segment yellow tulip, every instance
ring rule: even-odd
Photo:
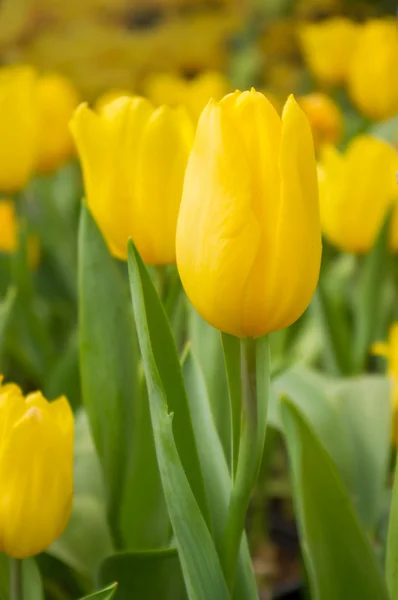
[[[300,40],[304,56],[310,70],[316,79],[324,84],[333,85],[343,83],[346,79],[348,72],[350,58],[357,42],[360,26],[351,20],[339,17],[334,17],[318,23],[309,23],[302,26],[300,30]]]
[[[307,119],[292,96],[287,101],[281,118],[268,100],[261,93],[253,91],[227,95],[221,102],[210,101],[200,118],[192,151],[188,162],[177,229],[177,263],[183,285],[189,298],[202,317],[219,330],[239,337],[258,336],[286,327],[299,318],[309,304],[318,280],[321,255],[321,243],[316,166],[311,132]]]
[[[203,109],[211,98],[219,100],[230,91],[230,86],[225,77],[221,73],[208,71],[191,80],[188,80],[173,74],[155,74],[150,76],[147,81],[145,87],[145,94],[155,105],[168,104],[174,106],[182,105],[186,107],[194,119],[198,119]]]
[[[34,170],[37,150],[38,133],[37,110],[37,103],[35,93],[35,73],[30,67],[15,66],[0,68],[0,137],[1,141],[0,160],[0,192],[17,192],[25,186]]]
[[[57,74],[42,75],[38,80],[37,85],[39,120],[39,138],[37,163],[36,168],[41,173],[46,173],[54,171],[68,160],[74,154],[74,145],[69,129],[69,122],[79,101],[78,93],[72,83],[66,78]]]
[[[338,142],[342,134],[343,126],[343,122],[342,115],[339,108],[335,103],[328,95],[321,93],[312,93],[298,98],[299,105],[305,113],[309,121],[312,130],[315,146],[318,147],[325,143],[330,143],[334,144]]]
[[[129,98],[120,98],[105,106],[100,113],[96,113],[83,104],[77,110],[71,122],[71,127],[82,163],[87,203],[113,255],[122,259],[127,259],[127,238],[132,237],[144,260],[152,264],[169,264],[175,262],[175,231],[181,196],[184,173],[193,137],[193,125],[183,109],[172,109],[165,106],[155,109],[149,101],[139,97]]]
[[[371,350],[372,354],[387,358],[388,364],[388,374],[391,380],[392,384],[391,404],[392,408],[392,442],[394,447],[398,447],[398,324],[396,321],[390,328],[388,339],[388,342],[377,342],[373,344]]]
[[[67,400],[63,397],[49,404],[39,391],[24,398],[20,389],[14,384],[0,385],[0,551],[14,558],[24,558],[35,555],[45,550],[63,531],[67,523],[71,512],[73,492],[73,416]]]
[[[363,135],[355,138],[344,153],[339,153],[335,147],[328,146],[323,149],[319,169],[321,220],[322,228],[326,238],[333,244],[345,251],[355,253],[366,253],[372,249],[390,206],[397,206],[398,196],[398,188],[396,182],[396,172],[398,168],[398,153],[392,146],[378,139]],[[395,207],[391,225],[391,246],[394,251],[398,250],[398,209]]]
[[[117,99],[124,97],[133,97],[133,93],[128,90],[118,89],[113,88],[105,92],[100,96],[97,99],[95,103],[95,108],[96,112],[101,112],[104,107],[112,102]]]
[[[396,81],[396,75],[398,71],[398,32],[396,20],[370,20],[364,27],[360,35],[356,49],[352,57],[348,80],[349,93],[353,101],[360,111],[370,118],[375,120],[386,119],[398,114],[398,87]]]
[[[19,243],[17,222],[14,204],[12,201],[5,199],[0,201],[0,251],[9,254],[13,253],[17,250]]]

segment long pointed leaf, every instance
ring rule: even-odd
[[[308,572],[314,600],[351,600],[355,598],[363,600],[388,600],[388,595],[381,571],[369,542],[360,526],[351,503],[333,462],[298,409],[289,401],[284,399],[281,410],[293,477],[294,496],[301,535],[301,543]]]
[[[159,466],[166,500],[179,554],[184,578],[190,600],[228,600],[229,596],[215,547],[199,505],[200,501],[205,502],[204,487],[181,372],[175,347],[163,308],[141,259],[131,241],[129,247],[129,267],[131,290],[139,340],[147,381],[152,423]],[[186,453],[190,452],[188,465]],[[170,415],[170,410],[174,410],[174,414]]]

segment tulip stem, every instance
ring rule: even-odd
[[[235,479],[236,472],[238,461],[241,427],[242,394],[241,373],[241,352],[239,339],[228,334],[222,333],[222,340],[226,370],[230,403],[230,470],[232,479]]]
[[[246,515],[251,495],[253,491],[261,464],[265,440],[270,378],[270,364],[269,341],[267,336],[257,340],[249,339],[242,341],[241,351],[242,396],[243,400],[242,411],[242,425],[238,461],[235,480],[231,494],[227,517],[221,558],[225,577],[232,597],[235,581],[235,576],[240,546],[245,524]]]
[[[23,600],[23,590],[22,567],[22,560],[9,557],[10,581],[10,600]]]

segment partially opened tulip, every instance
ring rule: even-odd
[[[342,134],[343,128],[343,120],[341,112],[339,108],[336,104],[328,95],[321,93],[313,93],[300,97],[298,100],[300,106],[305,113],[309,121],[313,135],[315,147],[319,148],[322,144],[329,143],[334,144],[338,142]]]
[[[386,358],[388,366],[388,374],[391,380],[392,386],[391,402],[392,410],[392,442],[394,447],[398,447],[398,323],[394,323],[389,330],[388,342],[377,342],[373,344],[371,350],[372,354]]]
[[[38,153],[36,169],[41,173],[52,172],[64,164],[74,154],[74,144],[69,128],[69,122],[79,101],[78,93],[72,83],[66,78],[57,74],[48,74],[39,78],[37,84],[39,127]]]
[[[63,531],[68,521],[71,511],[73,495],[73,416],[66,398],[62,398],[50,403],[38,392],[24,397],[20,389],[14,384],[0,385],[0,551],[14,558],[24,558],[33,556],[45,550]]]
[[[30,67],[15,66],[0,68],[0,137],[1,141],[0,156],[0,192],[6,192],[11,193],[19,191],[26,185],[34,170],[37,153],[38,131],[38,120],[36,90],[36,77],[34,72]]]
[[[341,153],[331,145],[323,148],[319,169],[320,203],[322,228],[325,236],[332,244],[345,251],[355,253],[366,253],[372,249],[390,207],[394,207],[390,232],[390,244],[393,251],[398,251],[398,188],[396,182],[396,173],[398,169],[398,152],[386,142],[364,135],[354,138],[345,152]]]
[[[193,137],[193,125],[187,114],[181,109],[174,109],[164,106],[155,109],[149,101],[139,97],[117,99],[104,107],[100,113],[96,113],[84,104],[78,108],[71,122],[71,127],[82,163],[87,203],[113,255],[121,259],[127,259],[127,241],[131,236],[143,258],[149,264],[171,264],[175,262],[175,236],[177,219],[181,198],[184,173]]]
[[[177,263],[183,285],[189,298],[202,317],[219,330],[239,337],[260,336],[288,326],[302,315],[310,301],[318,281],[321,256],[321,243],[316,166],[311,132],[307,119],[292,96],[287,100],[281,119],[267,98],[253,90],[249,92],[236,92],[223,98],[220,102],[210,101],[200,118],[192,151],[188,162],[177,229]]]
[[[370,20],[363,28],[351,61],[348,82],[349,93],[354,103],[363,114],[374,120],[386,119],[398,114],[398,87],[396,81],[396,75],[398,71],[398,32],[396,19]]]
[[[305,59],[311,72],[320,83],[328,85],[336,85],[344,83],[347,78],[351,55],[356,45],[360,27],[357,23],[345,18],[336,17],[317,23],[309,23],[302,26],[299,33],[301,45]]]

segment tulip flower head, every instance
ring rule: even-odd
[[[348,82],[349,93],[354,103],[363,114],[374,120],[386,119],[398,114],[398,87],[396,81],[396,74],[398,70],[398,34],[397,21],[393,19],[370,20],[363,28],[359,36],[357,45],[351,61]]]
[[[388,342],[377,342],[372,345],[371,349],[372,355],[381,356],[387,359],[387,370],[392,383],[391,405],[393,418],[392,419],[392,442],[394,447],[398,447],[398,323],[394,323],[390,328],[388,339]]]
[[[260,336],[285,327],[297,320],[309,304],[318,280],[321,256],[321,239],[316,168],[311,130],[306,117],[293,97],[288,98],[281,118],[268,100],[254,89],[242,93],[238,91],[223,98],[218,104],[212,99],[201,114],[187,168],[177,229],[177,264],[183,285],[189,298],[202,317],[219,330],[239,337]]]
[[[74,145],[69,129],[69,122],[79,101],[78,93],[70,81],[66,78],[57,74],[48,74],[39,78],[37,82],[37,88],[39,119],[39,137],[38,146],[37,169],[40,173],[46,173],[54,171],[67,161],[74,154]]]
[[[1,141],[0,158],[0,192],[12,193],[20,190],[26,185],[34,170],[37,153],[38,133],[38,122],[36,88],[36,77],[34,71],[30,67],[19,66],[1,67],[0,72],[0,137]]]
[[[321,83],[327,85],[337,85],[346,81],[351,55],[356,45],[360,26],[351,20],[339,17],[334,17],[318,23],[309,23],[302,26],[299,33],[300,40],[305,60],[314,77]]]
[[[398,152],[387,143],[367,135],[355,137],[343,154],[332,146],[325,147],[322,152],[319,169],[320,204],[322,228],[325,236],[332,244],[345,251],[355,253],[366,253],[372,249],[390,207],[395,206],[390,229],[390,244],[393,251],[398,251],[398,189],[396,181],[396,172],[398,168]]]
[[[175,262],[175,234],[185,169],[193,137],[193,124],[183,109],[174,109],[164,106],[155,109],[149,101],[140,97],[128,98],[122,97],[108,104],[98,113],[92,110],[84,103],[78,108],[71,122],[71,128],[82,164],[87,203],[113,255],[121,259],[127,259],[127,241],[131,236],[143,258],[149,264],[170,264]]]
[[[24,558],[33,556],[45,550],[63,531],[68,521],[71,512],[73,492],[73,414],[66,399],[62,398],[50,403],[38,392],[28,395],[25,399],[18,386],[11,384],[0,384],[0,550],[13,558]]]

